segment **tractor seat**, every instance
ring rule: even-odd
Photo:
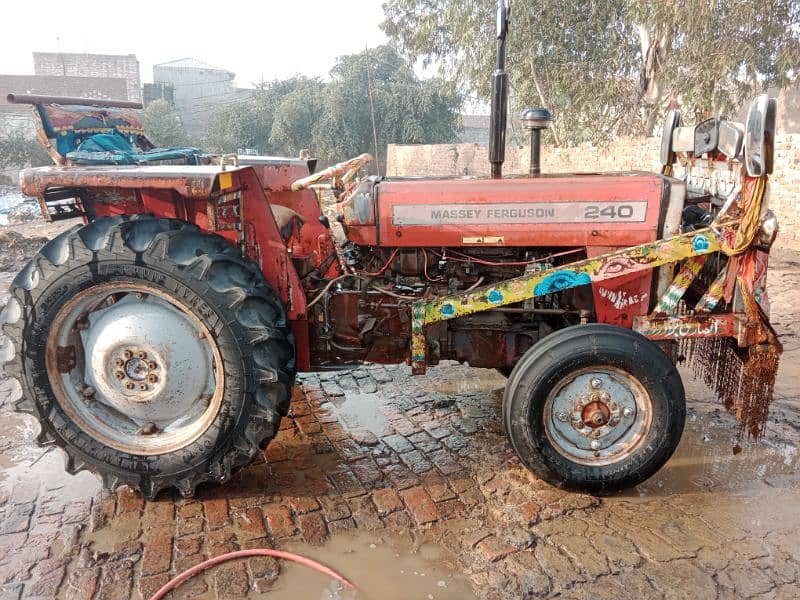
[[[306,220],[297,212],[287,207],[276,204],[271,204],[270,207],[274,218],[277,224],[281,237],[286,244],[295,233],[299,232]]]

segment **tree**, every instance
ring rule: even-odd
[[[0,136],[0,168],[20,168],[42,166],[52,163],[50,157],[37,139],[20,128],[15,128]]]
[[[265,155],[282,151],[283,140],[271,141],[271,135],[275,115],[286,97],[297,91],[296,97],[302,98],[304,93],[314,93],[323,84],[317,79],[311,79],[301,76],[286,79],[260,83],[248,98],[220,107],[212,113],[207,129],[205,145],[208,150],[218,152],[234,152],[239,148],[255,148]],[[311,122],[306,126],[310,128]]]
[[[752,95],[772,85],[785,86],[797,79],[800,62],[800,5],[794,0],[768,1],[676,0],[669,2],[594,0],[514,0],[508,44],[508,67],[514,109],[537,104],[549,107],[555,114],[553,132],[558,143],[597,141],[619,135],[648,134],[670,100],[696,116],[708,108],[714,113],[730,113]],[[490,75],[494,67],[494,0],[386,0],[384,30],[399,46],[407,58],[437,65],[441,75],[466,92],[474,92],[481,100],[488,100]]]
[[[408,62],[391,46],[384,45],[358,54],[340,57],[331,72],[331,81],[327,90],[326,110],[319,124],[318,137],[323,149],[331,155],[347,157],[367,151],[379,154],[379,162],[383,165],[386,144],[445,143],[454,140],[459,110],[462,103],[461,97],[439,80],[422,81],[417,78]],[[373,106],[375,121],[374,130],[372,120]],[[377,136],[377,150],[374,144]]]
[[[455,134],[461,98],[439,80],[420,81],[408,63],[390,46],[382,46],[357,54],[340,57],[331,72],[329,82],[301,77],[261,83],[247,101],[217,109],[210,119],[206,144],[209,150],[231,152],[242,147],[254,147],[265,153],[296,155],[302,149],[309,148],[324,162],[334,162],[365,152],[374,152],[376,134],[380,158],[385,160],[385,145],[389,143],[426,143],[451,141]],[[372,120],[374,106],[375,128]]]
[[[158,99],[149,103],[142,113],[142,120],[146,135],[156,147],[180,147],[189,145],[188,136],[184,130],[178,113],[170,103],[164,100]]]

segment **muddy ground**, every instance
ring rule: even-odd
[[[318,558],[356,582],[361,590],[355,595],[305,569],[267,559],[252,559],[217,567],[183,585],[176,598],[512,598],[535,597],[596,598],[800,598],[800,480],[797,443],[800,426],[800,344],[796,323],[800,315],[800,253],[775,251],[770,278],[773,319],[785,347],[767,434],[760,444],[744,442],[741,454],[731,452],[737,441],[733,418],[684,370],[689,406],[687,427],[677,453],[657,475],[634,490],[604,499],[555,490],[522,469],[503,433],[499,407],[505,380],[494,372],[450,364],[432,368],[425,377],[410,377],[409,368],[372,365],[354,371],[300,377],[289,414],[266,454],[225,486],[203,486],[193,501],[167,495],[149,503],[127,490],[105,496],[93,474],[66,475],[60,450],[35,446],[38,425],[31,418],[9,412],[15,384],[0,380],[0,597],[144,599],[173,575],[207,558],[237,548],[276,547]],[[15,265],[37,245],[0,234],[0,263]],[[21,230],[27,236],[51,236],[62,227],[31,223]],[[13,274],[0,272],[0,305]]]

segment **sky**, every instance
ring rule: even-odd
[[[338,56],[355,53],[387,42],[379,26],[383,18],[382,0],[274,0],[226,2],[177,2],[145,0],[111,4],[94,0],[62,1],[38,0],[34,2],[4,2],[2,17],[5,25],[0,39],[0,74],[33,74],[32,51],[111,54],[135,54],[139,61],[142,82],[152,82],[152,65],[189,57],[235,72],[237,85],[247,88],[262,80],[284,79],[293,75],[326,76]]]

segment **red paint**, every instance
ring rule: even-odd
[[[369,219],[361,225],[349,214],[345,221],[348,237],[358,244],[396,247],[488,245],[464,243],[463,237],[501,236],[504,246],[566,247],[573,246],[631,246],[656,240],[664,181],[657,175],[641,173],[598,175],[547,176],[533,179],[525,178],[495,180],[483,179],[386,180],[376,184],[373,198],[377,197],[377,217],[379,224],[377,234]],[[421,210],[430,204],[462,205],[479,207],[488,203],[551,203],[564,201],[609,202],[644,201],[648,203],[645,221],[640,223],[624,222],[529,223],[436,225],[395,225],[391,219],[395,205],[419,205]]]

